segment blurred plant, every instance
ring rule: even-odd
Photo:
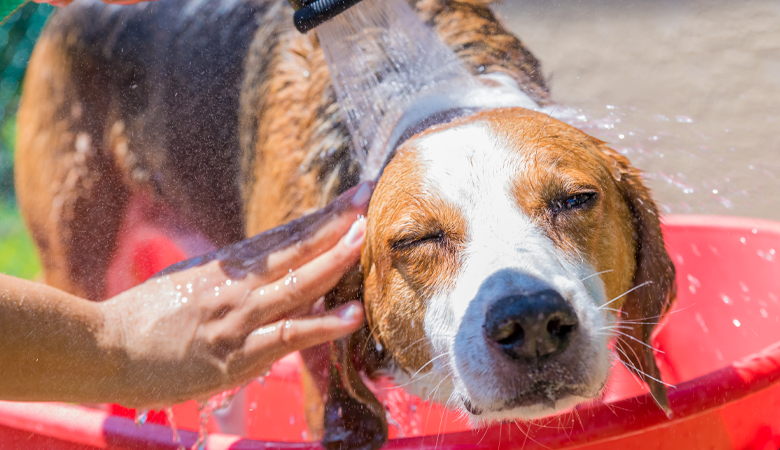
[[[25,4],[29,0],[0,0],[0,26]]]
[[[54,8],[49,5],[41,5],[29,2],[10,17],[0,28],[0,273],[31,279],[40,275],[40,266],[34,246],[15,207],[13,172],[14,151],[16,140],[16,116],[23,78],[33,47],[48,17]],[[0,4],[0,8],[7,6],[7,2]]]
[[[35,42],[54,7],[44,4],[38,4],[29,2],[7,20],[0,28],[0,203],[14,202],[13,177],[13,157],[15,145],[15,118],[24,74]]]

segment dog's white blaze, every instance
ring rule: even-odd
[[[585,399],[578,397],[558,398],[555,409],[542,405],[490,412],[509,396],[495,378],[500,365],[489,351],[483,336],[484,315],[492,301],[512,294],[540,281],[553,288],[571,302],[579,318],[580,327],[590,338],[590,346],[583,350],[583,357],[593,361],[590,368],[593,392],[598,392],[606,377],[610,362],[604,325],[611,325],[609,316],[597,308],[606,301],[604,288],[598,275],[586,280],[587,288],[580,279],[596,273],[587,263],[567,259],[542,232],[540,226],[532,222],[511,199],[511,180],[520,168],[510,155],[507,145],[496,138],[484,124],[474,123],[423,137],[417,142],[427,193],[444,198],[457,207],[467,223],[468,241],[453,292],[439,292],[429,300],[425,320],[425,330],[434,350],[433,373],[417,377],[407,388],[422,396],[444,403],[465,399],[486,412],[475,420],[484,421],[541,417],[572,406]],[[399,382],[408,377],[398,373]]]

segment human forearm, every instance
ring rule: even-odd
[[[104,332],[106,325],[100,304],[88,301],[47,286],[7,276],[0,274],[0,381],[0,398],[9,400],[36,401],[105,402],[119,386],[122,352],[118,351],[116,343],[111,341]]]
[[[357,265],[365,232],[365,219],[354,220],[365,213],[373,186],[363,182],[320,211],[254,237],[169,268],[164,274],[98,304],[43,285],[0,275],[0,399],[31,401],[118,402],[127,406],[158,407],[206,396],[247,382],[268,371],[274,361],[291,352],[341,337],[359,328],[363,322],[362,308],[356,301],[329,312],[312,313],[315,303],[338,283],[349,269]]]

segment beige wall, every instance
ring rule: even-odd
[[[507,0],[496,8],[509,27],[518,34],[541,61],[555,100],[562,101],[560,108],[575,107],[590,118],[591,132],[622,148],[633,162],[647,171],[647,177],[666,211],[699,213],[746,215],[780,220],[780,0],[710,1],[608,0]]]

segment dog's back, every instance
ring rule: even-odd
[[[98,1],[79,2],[58,12],[47,27],[32,57],[20,112],[19,155],[17,159],[17,183],[21,205],[42,254],[48,283],[93,299],[106,295],[104,280],[126,208],[135,196],[143,195],[154,204],[168,205],[181,219],[181,223],[200,232],[216,246],[243,238],[239,182],[239,100],[247,52],[259,24],[282,19],[271,1],[204,1],[170,0],[127,7],[108,6]]]
[[[121,283],[109,289],[106,279],[129,221],[144,221],[167,227],[166,234],[186,236],[183,245],[194,241],[193,254],[281,224],[324,204],[357,181],[357,167],[350,154],[348,134],[343,126],[325,60],[315,35],[299,35],[292,25],[292,10],[284,0],[169,0],[132,6],[107,6],[96,0],[85,0],[58,12],[41,37],[30,62],[19,114],[19,134],[16,172],[19,201],[42,256],[47,283],[95,300],[130,286]],[[508,73],[533,100],[544,102],[549,98],[536,59],[493,17],[488,0],[411,2],[474,73]]]

